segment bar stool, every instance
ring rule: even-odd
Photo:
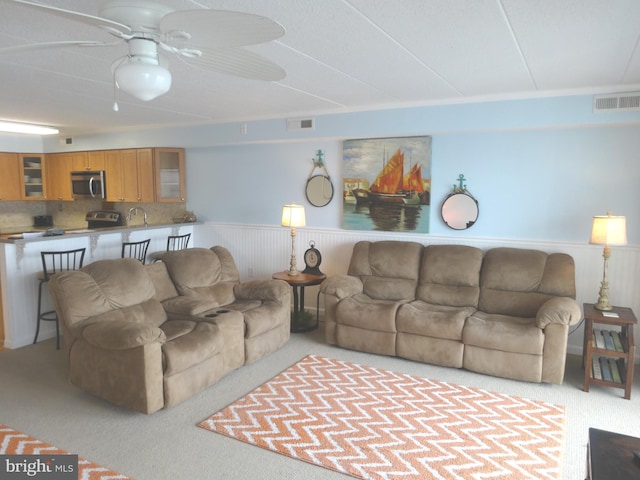
[[[142,262],[143,266],[146,261],[146,256],[148,247],[150,243],[150,239],[137,242],[123,242],[122,249],[121,258],[135,258]]]
[[[174,251],[179,250],[186,249],[190,240],[191,232],[183,235],[174,235],[168,236],[167,241],[167,246],[166,251]],[[161,257],[164,252],[152,252],[149,257],[155,262],[160,261]]]
[[[55,310],[42,312],[42,286],[49,281],[50,277],[56,273],[72,270],[76,270],[82,268],[86,248],[80,248],[78,249],[63,251],[46,251],[41,252],[43,271],[39,274],[37,327],[33,343],[36,343],[39,335],[40,325],[40,321],[55,321],[56,325],[56,349],[60,349],[59,322]]]
[[[168,236],[167,243],[167,251],[171,251],[180,250],[187,248],[190,239],[191,233],[186,233],[188,234],[180,235]]]

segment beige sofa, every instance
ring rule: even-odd
[[[126,408],[147,413],[174,406],[212,384],[234,369],[257,360],[279,348],[289,339],[290,317],[290,287],[283,281],[269,280],[240,283],[237,268],[228,250],[221,247],[208,249],[196,248],[167,253],[160,262],[145,266],[135,259],[102,260],[86,265],[82,270],[59,273],[52,278],[49,286],[69,353],[69,376],[71,383],[99,397]]]
[[[422,362],[465,369],[496,376],[532,382],[562,383],[565,368],[568,328],[580,320],[582,312],[575,300],[575,271],[573,259],[565,254],[513,248],[495,248],[485,252],[475,247],[459,245],[423,245],[414,242],[386,241],[373,242],[363,241],[354,246],[347,274],[328,277],[320,287],[324,296],[326,339],[329,343],[356,350],[401,357]]]

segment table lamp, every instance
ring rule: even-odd
[[[623,245],[627,243],[626,228],[626,218],[623,216],[612,216],[610,211],[606,216],[594,216],[590,243],[604,245],[603,255],[604,263],[603,279],[601,283],[598,300],[595,308],[602,311],[608,311],[613,309],[609,302],[609,288],[607,279],[608,261],[611,254],[609,245]]]
[[[291,227],[292,250],[290,262],[290,267],[287,273],[291,276],[295,276],[299,274],[296,266],[295,243],[296,227],[305,226],[305,214],[303,205],[292,204],[283,206],[282,213],[282,218],[281,225],[284,227]]]

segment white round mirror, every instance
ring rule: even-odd
[[[334,191],[330,178],[324,175],[314,175],[307,180],[305,191],[307,199],[313,206],[322,207],[328,204],[332,199]]]
[[[442,205],[441,212],[442,218],[448,227],[457,230],[462,230],[470,228],[477,220],[479,215],[478,201],[467,193],[451,193],[445,200]]]

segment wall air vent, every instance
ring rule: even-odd
[[[640,111],[640,92],[627,92],[629,93],[602,95],[595,95],[593,102],[593,113],[612,111]]]
[[[286,127],[287,131],[311,130],[315,130],[315,122],[313,118],[295,118],[293,119],[287,119],[286,123]]]

